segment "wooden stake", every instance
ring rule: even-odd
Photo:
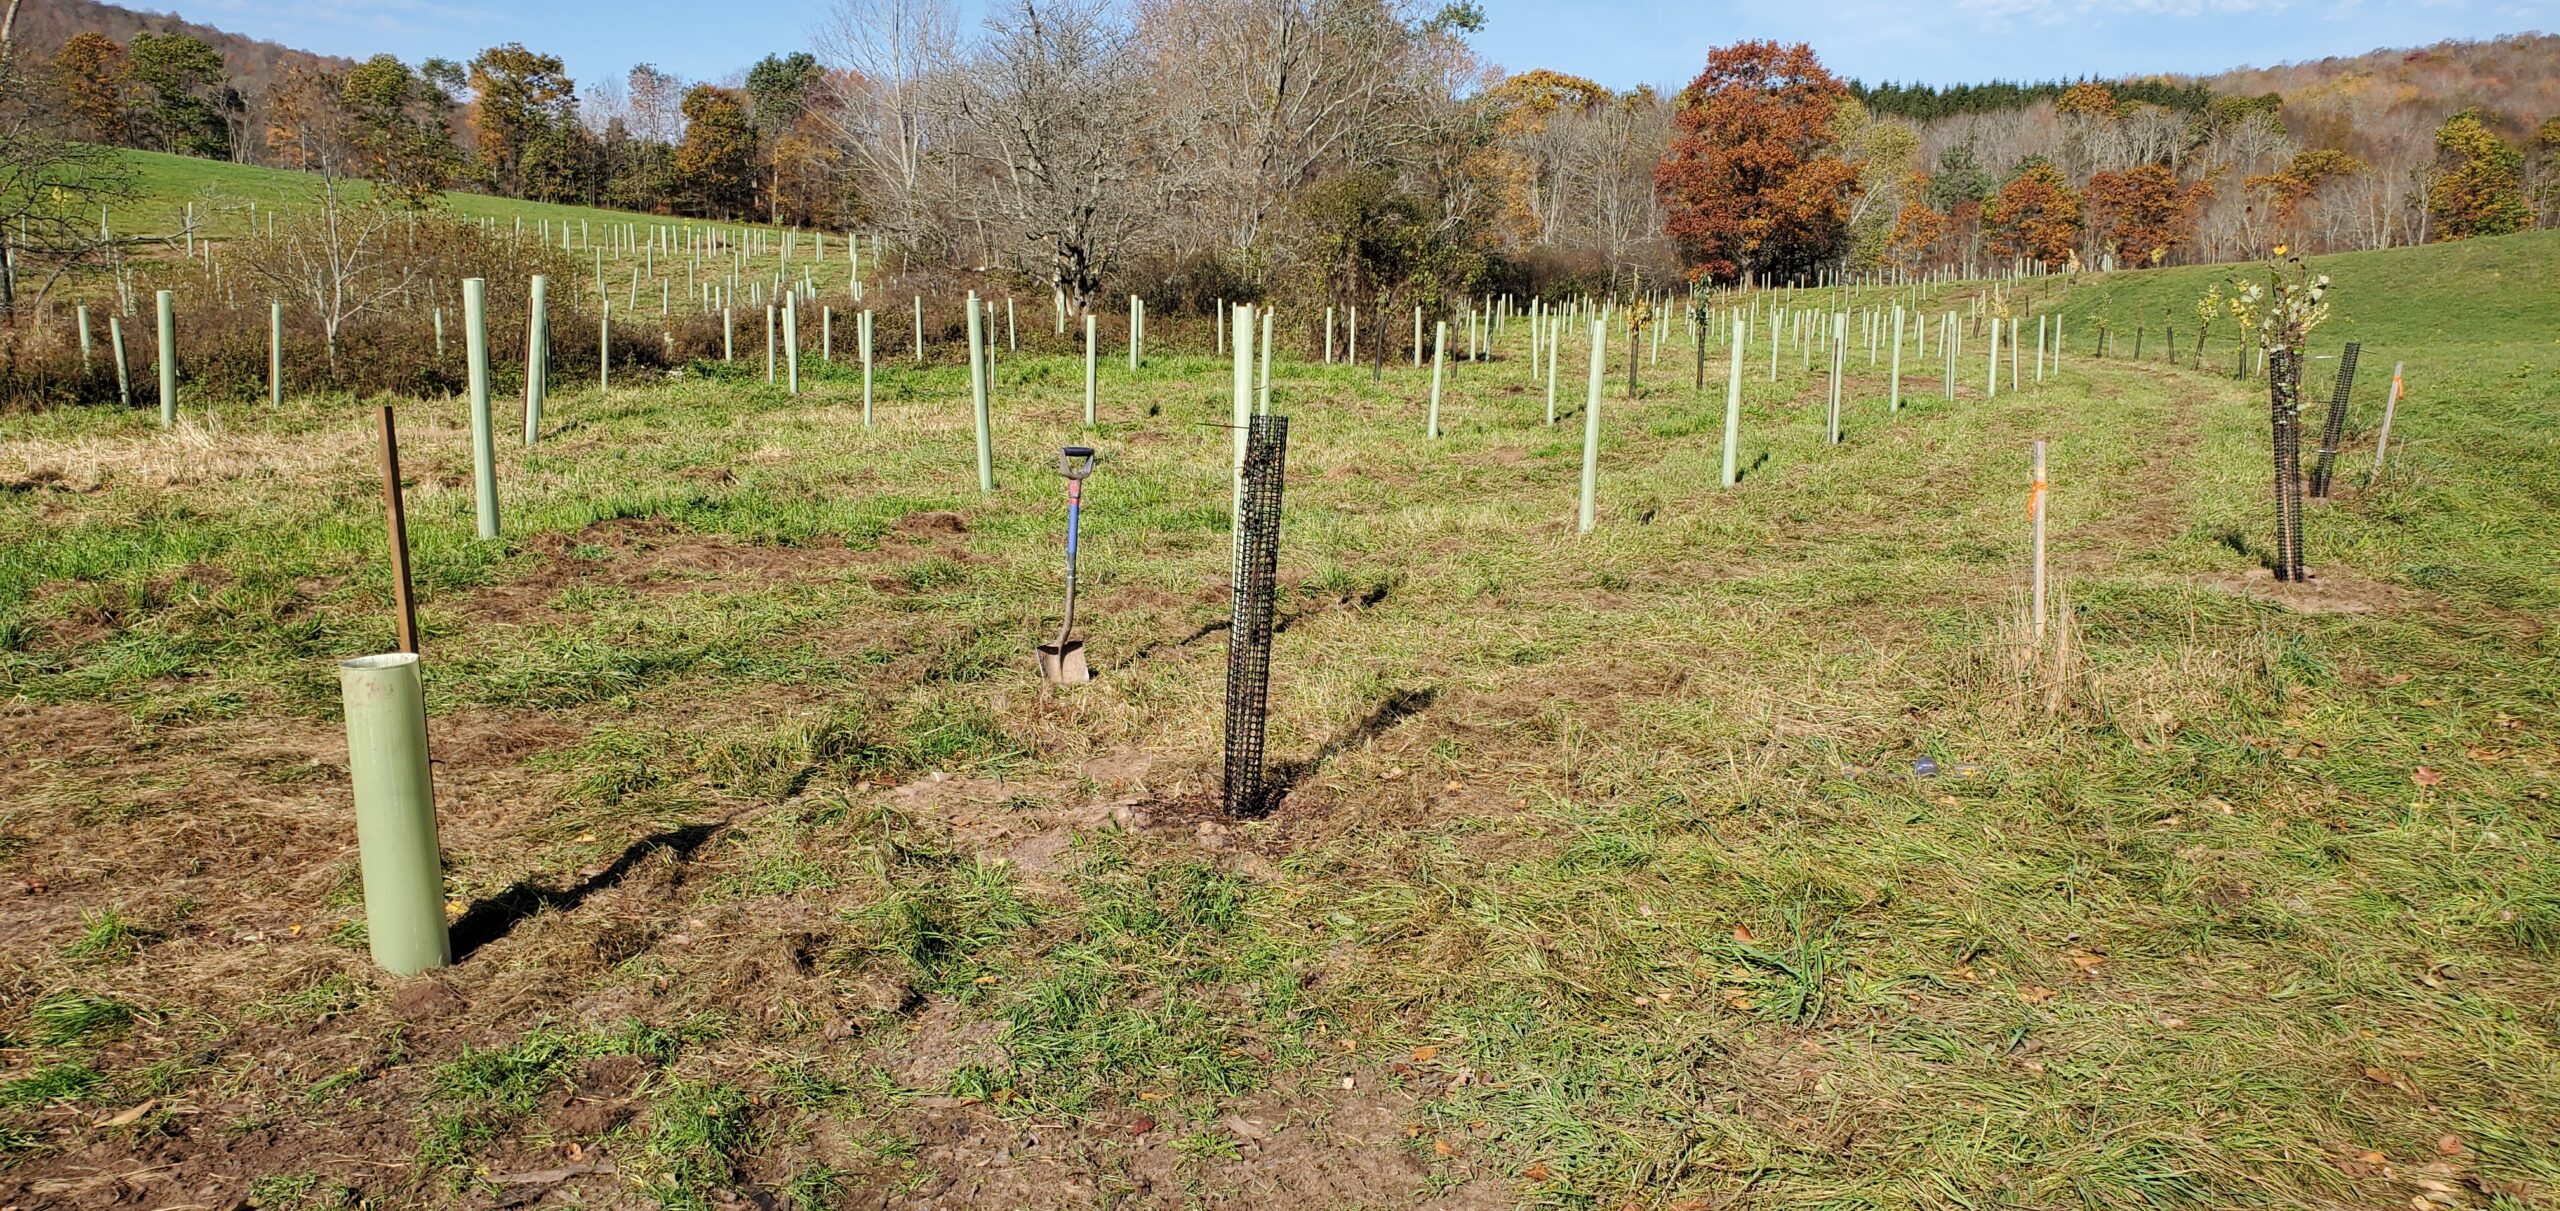
[[[399,650],[413,654],[420,652],[415,616],[404,508],[392,405],[384,404],[377,408],[380,460],[399,641]]]
[[[2389,439],[2397,403],[2402,396],[2404,362],[2396,362],[2384,415],[2379,427],[2374,465],[2368,477],[2368,486],[2377,480],[2383,472]]]

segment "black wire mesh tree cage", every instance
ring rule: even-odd
[[[2277,580],[2300,582],[2304,577],[2303,536],[2302,531],[2304,504],[2299,443],[2301,400],[2301,355],[2297,349],[2271,349],[2268,359],[2276,514],[2274,573]]]
[[[1261,415],[1251,419],[1244,465],[1229,649],[1224,748],[1223,806],[1229,816],[1256,816],[1268,810],[1265,753],[1271,644],[1274,632],[1277,560],[1288,427],[1286,416]]]
[[[2347,342],[2342,351],[2325,422],[2322,441],[2310,480],[2310,497],[2325,500],[2329,495],[2333,469],[2341,445],[2348,416],[2349,402],[2360,353],[2360,342]]]

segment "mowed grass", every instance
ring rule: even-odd
[[[2074,352],[2058,380],[1983,397],[1977,335],[1944,401],[1937,352],[1910,355],[1901,412],[1855,349],[1843,445],[1824,444],[1822,379],[1751,344],[1740,488],[1718,490],[1722,358],[1693,395],[1678,334],[1630,401],[1612,362],[1596,532],[1573,532],[1582,389],[1568,370],[1552,429],[1516,323],[1493,364],[1454,366],[1439,442],[1422,436],[1428,373],[1280,363],[1273,406],[1293,419],[1271,749],[1296,781],[1274,818],[1202,828],[1179,804],[1216,784],[1228,548],[1227,362],[1167,351],[1133,374],[1106,349],[1099,429],[1084,430],[1075,358],[998,359],[996,494],[976,491],[962,369],[883,365],[868,428],[852,368],[815,366],[795,399],[743,364],[553,403],[540,445],[499,444],[506,538],[473,539],[466,423],[454,400],[401,406],[441,808],[456,918],[488,939],[451,974],[403,985],[366,965],[331,660],[392,645],[369,424],[344,400],[220,406],[165,434],[140,410],[11,417],[0,434],[0,853],[17,885],[0,947],[0,1196],[23,1202],[131,1155],[283,1205],[464,1203],[561,1165],[589,1201],[698,1206],[751,1187],[813,1207],[945,1198],[991,1205],[2138,1206],[2540,1205],[2560,1186],[2560,858],[2554,855],[2550,512],[2560,425],[2546,381],[2560,240],[2544,236],[2337,259],[2340,339],[2366,342],[2338,498],[2313,509],[2306,609],[2250,577],[2267,542],[2264,384]],[[1086,499],[1081,615],[1098,681],[1044,696],[1028,654],[1055,623],[1062,504],[1054,448],[1089,437],[1105,454]],[[2052,442],[2053,555],[2070,652],[2024,667],[2027,446]],[[2019,291],[2074,321],[2190,302],[2208,275],[2174,270]],[[2411,367],[2388,474],[2362,482],[2389,363]]]
[[[231,238],[249,233],[254,202],[259,225],[270,210],[290,212],[316,206],[324,185],[318,174],[132,149],[117,149],[113,154],[135,187],[132,200],[109,206],[111,230],[120,235],[180,237],[190,204],[193,208],[200,236]],[[456,216],[512,224],[520,218],[529,228],[550,219],[556,241],[559,223],[585,224],[598,245],[606,244],[608,225],[631,224],[718,228],[734,234],[743,228],[772,226],[750,220],[735,222],[684,219],[612,209],[530,201],[455,190],[442,193],[439,205]],[[370,198],[370,183],[352,178],[341,185],[350,199]],[[831,250],[840,242],[830,237]]]

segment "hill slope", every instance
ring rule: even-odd
[[[268,96],[290,67],[342,68],[352,61],[236,34],[169,13],[154,13],[91,0],[40,0],[20,8],[16,35],[25,50],[48,58],[75,33],[98,32],[125,44],[137,33],[188,34],[207,43],[223,56],[235,86],[252,98]]]

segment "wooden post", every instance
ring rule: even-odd
[[[2379,427],[2374,464],[2367,481],[2369,487],[2383,473],[2392,424],[2396,413],[2396,406],[2403,393],[2403,370],[2406,362],[2396,362],[2384,415]]]
[[[381,404],[377,412],[382,485],[387,519],[388,540],[400,651],[416,654],[421,650],[417,633],[402,487],[400,477],[393,409],[390,404]]]

